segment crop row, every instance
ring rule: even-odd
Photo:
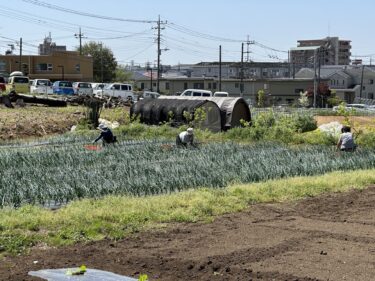
[[[375,155],[373,150],[364,150],[353,153],[335,153],[332,148],[323,146],[291,147],[269,144],[240,145],[232,143],[203,145],[197,149],[178,149],[170,145],[164,145],[159,142],[122,142],[113,147],[106,147],[99,151],[86,150],[80,143],[76,145],[49,146],[22,148],[0,149],[0,206],[19,206],[26,203],[37,204],[44,204],[52,202],[65,202],[79,198],[97,198],[111,194],[123,194],[139,196],[174,192],[190,188],[203,187],[223,187],[231,183],[246,183],[293,176],[321,174],[335,170],[350,170],[371,168],[375,166]]]

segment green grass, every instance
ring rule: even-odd
[[[167,195],[149,196],[140,198],[123,196],[110,196],[100,199],[86,199],[72,202],[59,210],[51,211],[40,207],[27,205],[18,209],[4,208],[0,210],[0,249],[5,253],[14,254],[26,251],[33,246],[46,244],[52,246],[58,246],[107,238],[118,239],[135,232],[160,227],[166,223],[177,222],[186,222],[209,221],[218,215],[240,211],[255,203],[291,201],[314,196],[327,192],[343,192],[353,188],[361,189],[375,183],[375,169],[346,172],[333,172],[322,176],[300,177],[276,180],[250,184],[232,185],[223,189],[216,189],[204,188],[197,190],[191,190]]]

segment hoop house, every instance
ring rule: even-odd
[[[213,132],[221,131],[222,127],[222,121],[220,108],[218,106],[215,102],[203,99],[199,100],[197,99],[193,100],[181,99],[144,99],[132,105],[130,112],[132,117],[139,116],[141,122],[148,124],[158,125],[163,122],[167,122],[172,121],[173,125],[187,124],[190,120],[189,116],[194,119],[194,123],[195,127],[199,127],[201,129],[207,129]]]

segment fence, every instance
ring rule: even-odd
[[[305,108],[283,107],[274,107],[264,108],[252,107],[250,108],[252,119],[256,118],[259,114],[264,113],[271,113],[275,115],[289,116],[291,117],[295,115],[301,115],[324,116],[335,116],[339,114],[331,108]],[[375,116],[375,110],[367,110],[355,109],[350,111],[350,115],[355,116]]]

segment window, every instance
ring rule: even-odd
[[[29,83],[29,79],[25,77],[14,77],[14,83],[26,83],[24,84],[28,83],[27,84]]]
[[[5,71],[6,69],[6,62],[1,60],[0,63],[0,71]]]
[[[75,66],[75,70],[78,72],[80,72],[80,64],[76,64]]]
[[[168,82],[166,82],[165,87],[166,90],[169,90],[170,88],[170,83]]]
[[[36,70],[39,71],[47,71],[48,67],[47,69],[47,64],[45,63],[41,63],[36,65]]]
[[[300,94],[301,92],[304,93],[304,89],[297,88],[297,90],[296,88],[294,92],[296,93],[294,94]]]
[[[286,100],[287,104],[290,104],[288,105],[293,104],[294,100],[294,99],[287,98]]]
[[[208,83],[208,89],[211,89],[211,83]]]
[[[235,83],[235,88],[239,88],[239,83]]]
[[[368,93],[368,99],[374,99],[374,93]]]
[[[145,86],[144,82],[142,82],[140,86],[141,90],[144,90]]]
[[[186,81],[184,84],[184,89],[187,89],[188,87],[188,83]]]
[[[116,90],[120,90],[120,85],[118,84],[114,84],[112,87],[112,89]]]
[[[121,85],[121,90],[126,91],[131,91],[131,86],[129,85]]]
[[[213,83],[213,89],[217,89],[217,83]]]
[[[373,79],[369,79],[369,84],[374,84],[374,80]]]
[[[211,68],[208,68],[208,72],[210,73],[211,72]]]
[[[193,88],[196,89],[203,89],[204,87],[204,83],[194,83]]]

